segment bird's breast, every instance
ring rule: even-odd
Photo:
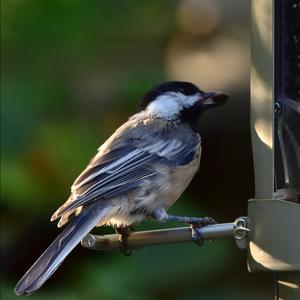
[[[167,209],[178,199],[187,187],[191,181],[197,171],[199,167],[200,161],[200,151],[196,156],[193,161],[186,165],[178,167],[174,169],[170,169],[160,170],[163,174],[165,171],[165,178],[166,178],[164,182],[162,181],[158,190],[158,201],[162,201],[162,206]]]
[[[150,215],[158,208],[163,208],[168,209],[181,195],[188,186],[199,167],[201,154],[200,148],[194,159],[188,164],[183,166],[179,166],[175,168],[171,168],[164,165],[157,165],[157,171],[158,175],[154,181],[145,181],[143,185],[139,189],[134,192],[111,200],[111,208],[105,219],[99,225],[107,224],[116,226],[129,225],[140,222],[141,221]]]

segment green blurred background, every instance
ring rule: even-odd
[[[69,188],[75,178],[86,165],[100,144],[133,113],[143,93],[156,84],[166,80],[184,80],[196,83],[204,90],[221,90],[230,94],[230,101],[224,106],[205,114],[199,123],[203,140],[203,153],[200,171],[181,199],[170,209],[172,213],[200,216],[211,216],[221,222],[227,222],[246,214],[247,201],[254,193],[249,123],[249,1],[229,0],[140,1],[26,0],[1,0],[2,57],[1,162],[1,199],[2,231],[1,238],[2,280],[1,299],[17,299],[12,291],[16,282],[60,231],[48,221],[53,212],[69,196]],[[125,257],[117,253],[93,252],[77,247],[51,279],[30,299],[104,299],[108,300],[123,299],[187,299],[270,299],[272,292],[272,281],[264,275],[247,274],[245,252],[238,250],[232,240],[218,240],[201,247],[191,244],[144,248],[131,257]],[[146,229],[180,225],[146,222],[135,228]],[[95,230],[100,233],[113,232],[108,228]]]

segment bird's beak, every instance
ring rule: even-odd
[[[226,94],[219,92],[206,92],[201,94],[199,101],[203,107],[213,107],[218,106],[223,104],[228,100],[228,96]]]

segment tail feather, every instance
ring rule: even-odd
[[[79,244],[83,237],[89,233],[92,229],[105,215],[105,211],[106,211],[104,203],[98,201],[84,208],[78,216],[74,218],[52,243],[18,282],[14,290],[17,295],[26,294],[31,294],[41,287],[57,269],[69,253],[74,249],[77,244]]]

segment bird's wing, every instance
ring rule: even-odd
[[[54,213],[51,220],[55,220],[67,212],[73,211],[80,206],[88,204],[96,200],[105,199],[110,199],[127,193],[141,186],[144,180],[151,180],[158,175],[156,165],[163,164],[172,167],[186,164],[193,159],[197,151],[198,140],[193,139],[187,143],[181,139],[170,137],[166,137],[163,139],[153,139],[153,136],[135,137],[136,136],[126,137],[126,136],[111,143],[108,150],[103,154],[100,147],[99,152],[84,171],[81,173],[72,186],[72,194],[69,200]]]

